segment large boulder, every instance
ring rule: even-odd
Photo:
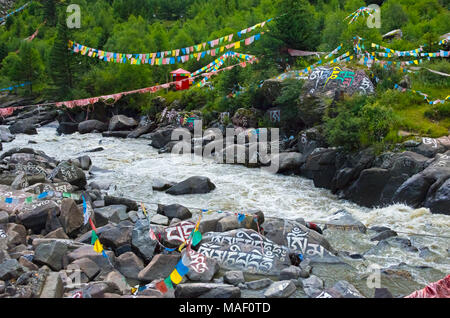
[[[348,211],[344,210],[339,210],[333,214],[331,219],[327,221],[326,227],[324,228],[335,228],[345,230],[354,230],[359,231],[363,233],[366,233],[366,228],[364,224],[358,220],[353,217]]]
[[[33,135],[37,134],[37,131],[34,124],[34,120],[32,119],[23,119],[25,120],[20,120],[14,123],[10,126],[9,127],[10,132],[13,134],[24,134]]]
[[[55,210],[56,215],[59,215],[59,207],[54,201],[46,200],[37,201],[25,206],[18,215],[18,219],[26,228],[31,229],[34,233],[39,234],[45,229],[49,213]]]
[[[134,225],[129,221],[122,221],[117,226],[113,226],[109,227],[101,233],[99,237],[104,245],[104,247],[109,247],[116,251],[121,247],[125,245],[129,245],[131,249],[132,232]]]
[[[141,259],[131,252],[128,252],[121,255],[116,259],[117,263],[117,268],[120,272],[123,275],[128,278],[135,279],[133,280],[138,280],[138,275],[140,271],[144,268],[144,264]]]
[[[85,186],[87,184],[86,180],[86,176],[82,169],[77,167],[69,162],[65,161],[60,164],[57,171],[56,178],[81,188]]]
[[[424,206],[430,209],[434,213],[441,213],[450,215],[450,178],[448,178],[439,188],[433,195],[428,196],[425,202]]]
[[[41,265],[45,265],[49,266],[52,270],[57,271],[61,270],[63,267],[62,262],[63,258],[67,252],[67,246],[63,243],[56,241],[52,241],[54,242],[40,244],[36,247],[33,261],[37,264]]]
[[[151,146],[155,148],[159,149],[167,145],[171,140],[172,136],[172,132],[174,131],[174,127],[170,126],[169,126],[162,128],[158,129],[150,134],[149,133],[149,137],[151,140]]]
[[[84,225],[83,210],[79,209],[74,200],[68,198],[64,198],[61,203],[61,211],[59,219],[63,227],[66,234],[72,235],[79,229]]]
[[[108,257],[107,260],[103,255],[98,253],[93,249],[92,245],[88,244],[89,245],[84,245],[78,248],[67,254],[68,261],[71,263],[78,259],[88,258],[97,264],[101,268],[110,268],[110,264],[108,258],[114,265],[115,259],[114,253],[106,250],[104,251]]]
[[[80,122],[78,126],[78,130],[80,134],[84,134],[94,132],[94,131],[101,132],[105,131],[109,128],[107,124],[97,120],[85,120],[87,121]]]
[[[325,149],[319,148],[315,150],[307,157],[306,162],[301,168],[301,174],[304,176],[313,180],[316,187],[320,187],[328,189],[332,189],[332,182],[336,172],[336,168],[337,150],[333,149]]]
[[[124,115],[115,115],[110,119],[109,126],[109,131],[113,131],[130,130],[135,127],[138,126],[138,122],[134,119],[130,117],[128,117]]]
[[[146,283],[159,279],[164,279],[170,275],[173,270],[180,259],[180,255],[169,255],[159,254],[154,256],[150,263],[143,269],[139,272],[138,277],[139,280]]]
[[[170,219],[176,218],[180,220],[183,220],[188,219],[192,217],[192,213],[185,207],[181,205],[177,204],[165,205],[159,204],[158,206],[157,213],[165,216],[169,218]]]
[[[102,226],[108,224],[109,222],[118,224],[123,218],[124,216],[126,219],[126,213],[127,207],[124,205],[110,205],[108,206],[94,209],[95,217],[98,226]],[[120,216],[122,215],[123,217]]]
[[[199,194],[208,193],[215,189],[216,187],[209,178],[205,177],[198,176],[194,176],[187,179],[181,182],[176,184],[167,190],[166,193],[174,195],[193,194]]]
[[[17,260],[13,259],[9,259],[0,263],[0,280],[8,280],[16,278],[20,276],[24,271],[22,267]]]
[[[248,128],[253,127],[257,127],[258,121],[258,119],[260,115],[257,110],[253,108],[249,109],[245,108],[239,108],[235,113],[233,117],[232,118],[232,123],[237,126],[240,127]]]
[[[300,169],[303,163],[305,163],[306,159],[301,153],[295,152],[282,152],[282,153],[275,155],[275,156],[279,157],[275,160],[278,160],[279,167],[277,172],[279,173],[286,174],[298,174],[300,173]],[[272,162],[274,162],[274,160],[272,157]]]
[[[154,255],[156,247],[158,246],[156,241],[152,240],[149,235],[149,224],[147,220],[138,220],[135,225],[132,231],[132,238],[131,243],[133,251],[139,256],[147,263],[151,261]]]
[[[296,287],[294,283],[290,280],[281,280],[283,281],[278,281],[271,284],[268,289],[264,292],[264,296],[267,298],[286,298],[290,296],[296,291]]]
[[[62,134],[69,135],[67,134],[72,134],[78,131],[79,123],[73,122],[61,122],[58,127],[57,129],[57,133]]]
[[[15,137],[10,131],[7,127],[0,127],[0,141],[3,142],[10,142],[14,140],[15,138]]]
[[[150,133],[152,131],[156,128],[156,123],[152,122],[147,122],[142,125],[140,125],[137,128],[127,135],[127,138],[137,138],[144,134]]]

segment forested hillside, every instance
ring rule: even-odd
[[[149,53],[187,47],[233,34],[236,39],[238,31],[272,18],[273,20],[251,34],[263,32],[260,40],[248,46],[244,45],[234,51],[256,56],[260,61],[245,68],[237,68],[221,73],[212,79],[212,89],[196,88],[181,92],[160,91],[169,104],[175,100],[182,101],[176,105],[187,110],[202,110],[206,118],[214,111],[234,113],[238,108],[257,108],[266,102],[261,93],[260,83],[285,71],[287,67],[293,70],[300,70],[318,61],[317,57],[291,57],[286,49],[329,52],[342,43],[345,50],[352,50],[354,36],[365,38],[366,48],[372,42],[397,50],[412,50],[422,45],[428,45],[426,52],[435,52],[446,48],[436,44],[450,29],[449,3],[445,0],[401,0],[375,1],[381,8],[381,28],[368,28],[364,16],[350,24],[344,19],[355,10],[373,2],[358,0],[298,0],[213,0],[160,0],[76,1],[81,9],[81,28],[68,29],[66,25],[68,1],[45,0],[30,2],[25,9],[8,17],[0,28],[0,88],[28,82],[32,84],[14,90],[16,94],[33,96],[38,100],[62,101],[114,93],[152,86],[170,81],[169,72],[181,67],[192,73],[218,58],[213,56],[166,65],[135,65],[105,62],[67,50],[67,42],[71,40],[89,47],[112,52],[135,53]],[[410,93],[393,90],[395,84],[401,81],[405,74],[396,68],[382,69],[373,68],[379,80],[375,97],[364,97],[362,101],[347,101],[338,107],[338,115],[324,116],[329,142],[345,146],[349,143],[357,147],[378,142],[386,136],[395,142],[399,130],[436,137],[448,134],[450,123],[448,102],[431,105],[423,102],[423,97]],[[449,94],[450,78],[423,70],[408,75],[411,88],[424,92],[434,99],[443,99]],[[287,129],[303,128],[304,124],[296,121],[296,105],[301,82],[286,81],[282,96],[273,104],[277,106],[285,106],[290,123],[283,123]],[[151,113],[154,94],[130,95],[119,101],[121,107],[132,107]],[[448,58],[432,58],[419,66],[450,74]],[[382,35],[394,29],[402,29],[402,39],[383,40]],[[22,0],[14,3],[8,12],[23,6],[28,1]],[[361,136],[361,131],[376,130],[371,133],[382,137]],[[377,123],[378,127],[366,127],[371,115]],[[348,65],[358,68],[364,68],[353,60]],[[239,90],[240,94],[231,98],[224,97]],[[237,62],[230,60],[225,65],[231,65]],[[261,118],[260,125],[269,124]],[[363,110],[372,107],[373,113]]]

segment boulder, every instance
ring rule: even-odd
[[[203,283],[185,283],[177,286],[175,290],[175,297],[178,298],[240,298],[241,292],[239,288],[231,285],[225,284]]]
[[[154,191],[164,191],[175,185],[175,183],[163,179],[157,178],[152,180],[152,187]]]
[[[36,135],[37,131],[34,124],[34,120],[30,119],[22,119],[24,120],[19,120],[15,122],[11,125],[9,127],[10,132],[13,134],[19,134]]]
[[[31,229],[34,233],[39,234],[46,228],[47,218],[48,220],[48,214],[56,210],[55,213],[60,214],[58,205],[53,201],[45,200],[41,200],[31,204],[24,206],[21,213],[18,214],[18,219],[27,229]]]
[[[138,258],[135,254],[131,252],[128,252],[121,255],[116,259],[117,263],[117,268],[120,272],[123,275],[127,278],[133,279],[135,280],[139,280],[138,275],[144,268],[144,264],[141,259]]]
[[[54,242],[40,244],[36,247],[33,261],[37,264],[41,265],[45,265],[49,266],[52,270],[57,271],[61,270],[63,268],[62,261],[68,250],[66,245],[62,243],[57,241],[52,241]]]
[[[87,184],[86,180],[86,176],[82,169],[79,168],[66,161],[61,163],[58,168],[58,173],[57,171],[56,178],[57,178],[72,185],[74,185],[80,188],[82,188]]]
[[[150,263],[143,269],[139,272],[138,277],[139,280],[146,283],[159,279],[164,279],[170,275],[173,270],[180,259],[180,255],[169,255],[159,254],[154,256]]]
[[[369,207],[373,207],[379,204],[381,198],[381,194],[383,190],[388,183],[391,176],[390,171],[386,169],[378,168],[370,168],[362,171],[359,177],[345,192],[345,197],[363,206]]]
[[[118,224],[121,220],[120,214],[121,216],[121,214],[125,216],[126,214],[127,207],[124,205],[110,205],[103,207],[94,209],[95,217],[96,222],[97,226],[102,226],[108,224],[109,222]]]
[[[329,228],[335,228],[343,230],[354,230],[359,231],[363,233],[366,233],[366,228],[364,224],[358,220],[353,217],[349,212],[343,209],[333,213],[332,217],[327,223],[324,229]]]
[[[110,271],[106,276],[104,280],[104,281],[114,283],[120,291],[122,295],[126,294],[127,292],[128,294],[131,289],[131,288],[126,281],[125,277],[117,271]],[[105,293],[105,297],[106,299],[106,295]]]
[[[250,109],[246,108],[240,108],[238,109],[237,109],[234,115],[231,120],[232,122],[235,126],[247,128],[252,127],[257,127],[259,115],[260,115],[257,109],[251,108]]]
[[[84,258],[88,258],[97,264],[101,268],[110,268],[110,265],[107,259],[103,255],[98,253],[94,251],[92,245],[84,245],[67,254],[67,258],[70,263],[78,259]],[[110,251],[105,250],[105,252],[112,264],[114,264],[115,260],[114,253]]]
[[[114,131],[129,130],[137,126],[138,126],[138,122],[134,119],[126,116],[124,115],[115,115],[110,119],[109,126],[109,131]]]
[[[224,275],[224,283],[232,285],[237,286],[242,283],[245,283],[244,273],[241,271],[227,271]]]
[[[167,190],[166,193],[173,195],[194,194],[199,194],[208,193],[215,189],[216,187],[209,178],[205,177],[198,176],[194,176],[187,179],[181,182],[176,184]]]
[[[67,134],[72,134],[78,131],[79,124],[75,122],[61,122],[58,127],[57,129],[57,133],[62,134],[69,135]]]
[[[24,271],[22,267],[17,260],[13,259],[7,259],[0,264],[0,280],[8,280],[16,278],[20,276]]]
[[[251,229],[257,231],[264,222],[264,215],[261,211],[257,210],[251,210],[245,212],[245,216],[243,220],[239,222],[236,216],[226,216],[219,219],[216,226],[215,231],[220,232],[224,232],[237,229]]]
[[[380,241],[386,239],[390,237],[397,236],[397,233],[394,231],[389,229],[381,232],[374,236],[369,240],[374,241]]]
[[[274,282],[268,278],[263,278],[265,279],[261,279],[252,281],[246,283],[247,288],[252,290],[256,290],[265,288],[269,286]]]
[[[136,202],[136,201],[125,198],[105,195],[104,197],[105,205],[109,206],[110,205],[125,205],[127,208],[126,212],[133,211],[134,209],[134,211],[138,210],[138,206]]]
[[[100,267],[94,262],[88,258],[82,258],[74,261],[72,264],[78,266],[83,273],[87,276],[89,280],[93,280],[100,272]]]
[[[334,178],[336,172],[336,168],[337,150],[333,149],[326,149],[316,148],[307,158],[305,164],[301,168],[301,174],[306,177],[313,180],[315,186],[328,189],[332,189],[332,182]]]
[[[177,204],[165,205],[159,204],[158,206],[157,213],[165,216],[169,218],[170,219],[176,218],[181,220],[185,220],[190,218],[192,217],[192,213],[185,207],[181,205]]]
[[[189,265],[190,269],[188,273],[186,274],[187,278],[189,278],[190,281],[209,282],[214,278],[215,274],[219,271],[220,267],[218,262],[214,259],[206,258],[206,269],[204,266],[203,268],[198,270],[198,271],[192,269],[192,265]]]
[[[433,195],[429,195],[425,201],[424,206],[430,209],[433,213],[440,213],[450,215],[450,176],[438,189]]]
[[[273,282],[269,287],[264,293],[265,298],[286,298],[290,296],[296,291],[296,287],[294,283],[290,280],[283,280],[285,281],[281,281]]]
[[[279,279],[280,281],[285,280],[296,280],[300,277],[301,271],[302,270],[298,267],[292,265],[282,270],[279,275]]]
[[[132,232],[134,225],[129,221],[121,221],[117,226],[113,226],[109,227],[103,231],[99,236],[104,247],[111,248],[115,251],[122,246],[127,245],[131,245]]]
[[[152,224],[162,225],[166,226],[169,225],[169,218],[165,216],[160,214],[156,214],[151,217],[150,222]]]
[[[60,227],[55,230],[51,232],[50,232],[43,238],[51,238],[62,239],[66,239],[68,240],[69,238],[62,227]]]
[[[137,138],[144,134],[150,133],[152,131],[156,128],[156,124],[153,122],[149,122],[151,123],[146,123],[143,125],[141,125],[137,128],[131,132],[127,135],[127,138]]]
[[[304,292],[311,298],[315,298],[317,296],[321,294],[324,288],[324,284],[322,280],[316,276],[312,274],[309,278],[305,279],[302,280],[302,284]]]
[[[278,156],[279,157],[275,160],[278,160],[279,168],[277,172],[283,174],[300,174],[300,169],[302,165],[306,160],[304,156],[300,153],[296,152],[283,152],[274,156]],[[272,159],[272,162],[274,162],[274,159]]]
[[[43,286],[42,291],[39,296],[39,298],[62,298],[64,290],[63,282],[60,274],[56,272],[50,272],[46,278],[45,282]]]
[[[6,228],[7,242],[8,247],[10,248],[21,244],[26,245],[26,241],[27,233],[26,229],[23,225],[19,224],[9,223]]]
[[[100,121],[96,120],[92,119],[94,120],[87,120],[79,123],[78,128],[79,133],[82,134],[90,133],[95,131],[100,132],[106,131],[108,129],[108,125]]]
[[[83,210],[79,209],[74,200],[69,198],[64,198],[61,203],[61,211],[59,219],[63,227],[65,232],[70,236],[76,233],[76,231],[80,229],[84,224]]]
[[[14,140],[15,138],[15,137],[10,131],[7,127],[0,127],[0,142],[10,142]]]
[[[150,145],[155,148],[159,149],[167,145],[171,140],[172,136],[172,132],[174,131],[174,127],[168,126],[167,127],[161,128],[149,134],[150,135],[151,143]]]
[[[147,220],[138,220],[135,225],[132,231],[132,237],[131,244],[133,251],[147,263],[153,258],[157,245],[156,241],[152,240],[149,236],[149,225]]]

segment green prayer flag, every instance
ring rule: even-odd
[[[91,244],[94,245],[98,238],[94,230],[92,230],[92,233]]]
[[[33,197],[27,197],[26,199],[26,203],[31,203],[33,201]]]
[[[200,231],[195,231],[193,235],[192,245],[195,246],[202,240],[202,233],[201,235]]]
[[[66,192],[63,192],[63,197],[66,198],[70,198],[71,196],[71,194]]]
[[[168,288],[174,289],[173,288],[173,286],[170,276],[168,277],[164,280],[164,282]]]

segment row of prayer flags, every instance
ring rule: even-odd
[[[21,7],[15,10],[3,17],[0,17],[0,22],[4,21],[5,20],[9,17],[16,13],[20,12],[21,11],[27,7],[31,1],[27,3]]]
[[[77,200],[81,197],[77,194],[64,192],[49,191],[45,191],[37,195],[26,197],[19,198],[9,197],[0,197],[0,202],[4,202],[8,204],[20,204],[25,203],[30,204],[39,200],[43,200],[44,199],[53,197],[60,198],[71,198],[75,200]]]
[[[426,100],[428,104],[434,105],[440,103],[444,103],[448,101],[450,101],[450,95],[448,95],[445,99],[441,100],[440,99],[434,100],[430,100],[428,95],[419,91],[418,91],[411,89],[404,88],[397,84],[395,84],[394,87],[396,89],[403,92],[407,91],[411,91],[413,93],[420,95],[424,97],[424,100]]]

